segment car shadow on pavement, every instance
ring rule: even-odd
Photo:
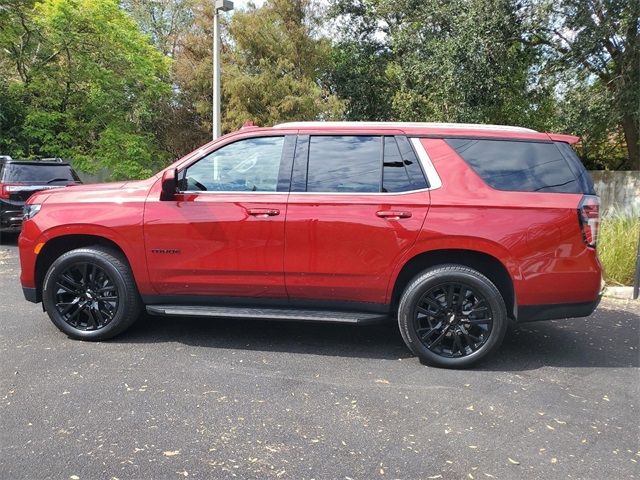
[[[528,323],[520,325],[508,333],[501,348],[497,353],[479,366],[480,370],[499,371],[520,371],[533,370],[547,366],[553,367],[596,368],[636,368],[640,366],[640,316],[627,310],[599,309],[588,318],[569,319]]]
[[[178,342],[192,346],[244,350],[296,353],[333,356],[390,359],[409,358],[413,356],[405,346],[395,323],[391,322],[366,326],[240,319],[172,318],[143,315],[129,331],[114,340],[135,343]]]
[[[177,342],[192,346],[257,351],[265,351],[348,357],[391,359],[401,359],[414,357],[404,345],[395,322],[361,327],[345,325],[228,319],[176,318],[157,317],[144,315],[132,329],[113,341],[129,343]],[[640,366],[639,346],[640,340],[640,316],[627,310],[600,309],[589,318],[523,324],[508,333],[500,350],[478,366],[478,370],[495,371],[526,371],[546,367],[628,368]]]

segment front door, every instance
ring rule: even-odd
[[[415,242],[425,219],[429,206],[429,194],[424,175],[407,139],[402,136],[350,135],[299,136],[287,213],[285,267],[286,286],[290,299],[361,302],[379,304],[387,302],[388,285],[392,271],[401,257]]]
[[[283,270],[284,230],[294,136],[270,136],[246,138],[226,144],[183,169],[179,172],[181,190],[174,201],[161,201],[157,198],[149,198],[145,210],[145,240],[150,277],[156,291],[162,295],[273,298],[286,299]]]

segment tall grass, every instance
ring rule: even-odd
[[[604,268],[605,280],[607,284],[632,285],[635,271],[638,244],[640,237],[640,212],[623,214],[614,210],[603,217],[599,232],[598,247],[598,253]]]

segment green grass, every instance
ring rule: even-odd
[[[638,243],[640,236],[640,217],[637,213],[624,216],[615,212],[604,217],[600,226],[598,244],[598,254],[604,268],[605,280],[607,284],[620,285],[632,285],[634,276]]]

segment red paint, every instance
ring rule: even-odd
[[[177,195],[174,200],[160,201],[162,172],[147,180],[117,184],[87,185],[34,194],[28,203],[43,203],[41,211],[25,224],[20,238],[21,280],[24,287],[35,287],[35,245],[70,235],[92,235],[110,240],[120,247],[130,264],[142,295],[173,294],[357,301],[381,304],[390,302],[395,281],[405,262],[424,252],[443,249],[464,249],[485,253],[498,259],[511,275],[518,305],[589,302],[596,298],[600,289],[601,269],[595,250],[585,245],[576,212],[582,195],[496,191],[484,183],[468,165],[440,138],[423,138],[421,142],[443,182],[440,188],[401,194],[214,193]],[[221,146],[241,138],[291,134],[397,134],[429,136],[465,135],[491,138],[549,140],[572,142],[574,137],[533,132],[413,127],[404,128],[366,127],[325,128],[315,127],[307,129],[251,128],[227,135],[178,160],[165,170],[180,169]]]

